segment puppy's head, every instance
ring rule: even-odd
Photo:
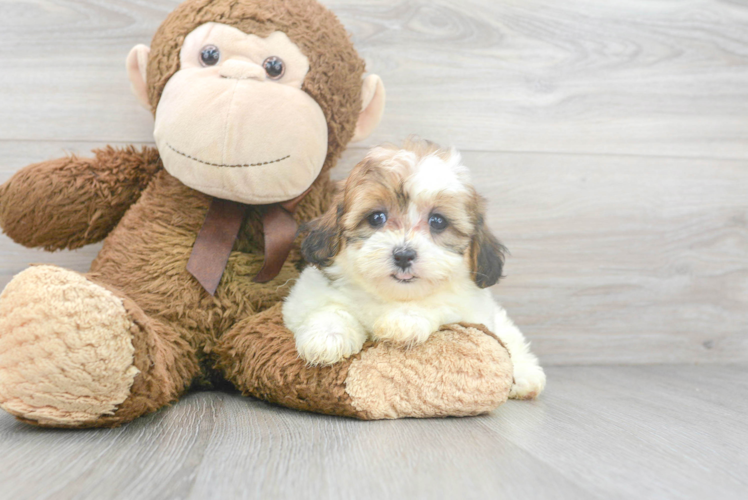
[[[385,146],[373,149],[353,170],[328,211],[305,227],[306,237],[302,245],[302,252],[307,261],[321,268],[330,268],[329,276],[342,275],[382,297],[405,300],[423,297],[456,280],[472,281],[482,288],[495,284],[501,276],[505,249],[488,230],[484,222],[485,209],[483,200],[471,185],[467,168],[462,165],[460,155],[453,149],[444,149],[426,141],[411,139],[400,148]]]

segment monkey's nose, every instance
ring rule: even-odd
[[[404,270],[408,268],[417,257],[417,253],[415,250],[405,247],[407,248],[400,248],[396,249],[393,253],[393,258],[396,265],[400,268]]]
[[[221,77],[240,80],[249,79],[264,80],[265,76],[265,70],[259,65],[251,62],[234,59],[229,59],[221,64],[219,67],[219,73]]]

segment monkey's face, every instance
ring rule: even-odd
[[[167,82],[157,108],[154,136],[166,170],[188,186],[212,196],[250,204],[267,204],[291,199],[303,193],[319,175],[326,157],[328,145],[328,128],[324,113],[315,100],[301,89],[309,68],[308,58],[284,33],[277,31],[264,38],[218,23],[207,23],[192,31],[186,38],[180,52],[180,69]]]

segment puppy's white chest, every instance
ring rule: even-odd
[[[400,324],[405,327],[405,323],[419,322],[425,324],[434,331],[444,324],[463,322],[484,322],[488,319],[490,307],[486,310],[482,297],[472,295],[459,297],[452,294],[437,294],[421,300],[384,302],[370,296],[364,297],[354,293],[347,294],[350,298],[349,307],[353,315],[357,317],[368,333],[376,335],[377,326],[386,323]],[[481,314],[472,305],[478,306],[478,310],[483,309]]]

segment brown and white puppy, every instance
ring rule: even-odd
[[[304,257],[313,265],[304,270],[285,302],[283,312],[286,325],[294,334],[299,355],[311,364],[331,364],[360,351],[366,339],[412,344],[422,343],[443,324],[466,322],[484,324],[502,340],[512,356],[515,382],[510,398],[534,398],[544,389],[545,375],[523,335],[493,298],[487,287],[497,284],[502,272],[504,248],[489,231],[484,222],[484,202],[470,183],[469,172],[454,149],[444,149],[425,141],[411,139],[401,148],[387,146],[375,148],[355,167],[329,210],[306,227],[307,235],[302,246]]]

